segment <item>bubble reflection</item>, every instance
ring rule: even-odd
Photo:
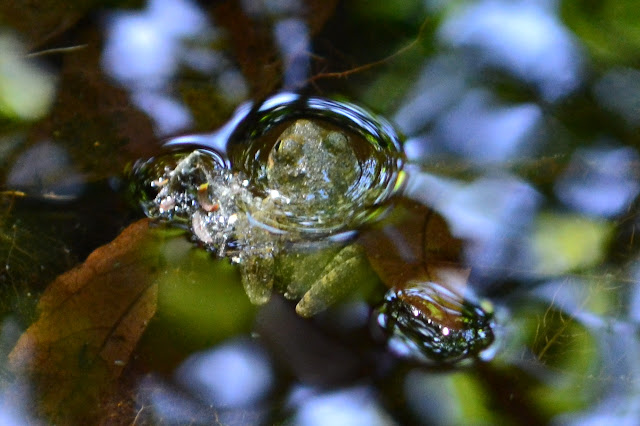
[[[494,342],[494,327],[492,307],[483,307],[439,284],[438,283],[409,283],[405,288],[389,290],[381,306],[377,308],[375,315],[376,323],[389,335],[387,344],[390,350],[400,356],[438,365],[452,364],[477,357]]]
[[[233,169],[242,173],[248,177],[251,190],[258,195],[264,197],[268,196],[274,188],[270,184],[268,176],[270,154],[283,130],[298,119],[313,120],[318,126],[330,130],[338,130],[345,135],[358,160],[359,175],[345,193],[344,201],[320,211],[309,209],[307,205],[293,202],[265,218],[264,225],[288,232],[295,231],[319,235],[329,235],[358,226],[380,216],[389,206],[384,204],[403,184],[403,155],[399,136],[386,120],[352,104],[319,97],[308,97],[290,93],[282,93],[269,98],[254,107],[251,113],[241,120],[229,137],[227,152]],[[338,164],[332,164],[333,169],[339,170]],[[311,192],[300,195],[308,196]]]

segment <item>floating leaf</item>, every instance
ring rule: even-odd
[[[57,278],[46,290],[39,303],[40,317],[21,337],[8,358],[15,372],[26,375],[32,380],[40,413],[56,424],[64,424],[90,421],[100,414],[95,409],[99,401],[113,389],[135,346],[156,310],[157,290],[154,280],[159,265],[157,253],[148,249],[155,236],[149,230],[148,221],[142,220],[128,227],[112,242],[95,250],[84,263]]]
[[[462,242],[451,235],[444,219],[425,206],[406,200],[401,200],[384,226],[364,233],[361,239],[373,268],[387,286],[400,288],[410,281],[430,281],[458,288],[466,283],[468,271],[459,265]]]

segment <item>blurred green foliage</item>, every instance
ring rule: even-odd
[[[416,367],[428,378],[413,389],[395,390],[389,382],[405,384],[400,374],[385,382],[377,377],[371,382],[385,383],[386,404],[407,411],[404,392],[419,392],[436,376],[443,378],[453,414],[442,423],[489,424],[516,419],[533,411],[542,422],[556,420],[555,416],[589,409],[608,397],[606,388],[638,380],[627,372],[619,374],[607,364],[601,346],[602,331],[576,314],[584,314],[604,323],[629,325],[629,299],[636,281],[637,245],[637,203],[622,217],[600,220],[565,210],[554,196],[554,185],[575,148],[605,142],[638,148],[636,85],[633,80],[640,64],[640,8],[635,0],[565,0],[560,3],[560,16],[584,51],[584,80],[575,92],[555,103],[542,101],[532,86],[498,70],[479,67],[472,55],[459,63],[471,75],[464,91],[483,90],[512,104],[531,102],[540,106],[546,128],[539,135],[540,150],[531,158],[480,168],[463,158],[434,162],[430,171],[469,182],[481,175],[518,174],[544,196],[545,205],[522,244],[537,255],[537,263],[524,274],[535,279],[516,283],[517,267],[501,271],[507,284],[496,293],[505,299],[507,321],[496,361],[451,374]],[[98,10],[146,6],[143,1],[38,2],[12,0],[0,2],[0,22],[7,30],[0,35],[0,157],[5,177],[20,152],[45,139],[64,147],[90,182],[101,181],[118,190],[117,178],[127,162],[158,153],[160,144],[149,117],[133,105],[128,92],[103,73],[100,60],[104,41]],[[357,0],[339,2],[335,10],[316,5],[329,20],[313,18],[313,37],[309,52],[313,81],[305,90],[342,97],[391,117],[414,88],[417,77],[432,60],[455,50],[440,43],[436,33],[452,12],[480,2]],[[150,251],[160,253],[154,283],[158,288],[157,312],[140,341],[126,378],[130,387],[145,372],[171,373],[177,365],[195,351],[206,349],[230,337],[251,332],[256,308],[248,302],[235,267],[191,245],[181,233],[166,232],[165,239]],[[33,320],[37,297],[56,276],[82,261],[96,247],[112,240],[138,212],[121,204],[117,191],[90,188],[91,195],[69,204],[52,204],[41,198],[4,196],[0,200],[0,315],[17,317],[21,325]],[[219,23],[226,37],[220,47],[244,75],[254,96],[278,89],[282,64],[273,40],[272,25],[285,15],[253,16],[242,11],[241,2],[214,2],[206,12],[210,21]],[[237,105],[223,100],[210,76],[181,70],[168,90],[178,95],[193,115],[194,131],[210,131],[225,122]],[[441,250],[445,226],[429,231],[429,238],[421,238],[426,227],[422,221],[403,229],[413,238]],[[22,39],[20,54],[1,47],[9,31]],[[374,241],[380,250],[389,252],[384,244],[403,233],[396,231]],[[395,267],[400,275],[409,269],[400,249]],[[48,72],[36,67],[26,53],[38,53]],[[535,289],[550,284],[554,297],[541,298]],[[382,374],[371,366],[368,352],[362,367],[369,375]],[[629,80],[611,79],[612,68],[618,73]],[[281,377],[283,383],[299,384],[294,377]],[[2,71],[9,62],[17,77]],[[463,258],[464,252],[456,245],[455,260]],[[611,89],[618,89],[625,98],[611,96]],[[377,288],[370,290],[372,300],[382,292]],[[634,164],[634,180],[639,179],[638,164]],[[613,234],[619,236],[615,246],[609,245]],[[330,78],[320,78],[323,73],[339,73]],[[63,52],[55,48],[74,48]]]
[[[562,5],[562,17],[569,27],[587,47],[592,58],[596,60],[603,68],[613,65],[637,65],[640,58],[640,8],[635,0],[563,0]]]

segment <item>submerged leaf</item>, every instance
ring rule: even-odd
[[[61,424],[89,421],[99,415],[95,408],[97,404],[114,386],[149,321],[155,315],[157,300],[157,286],[154,282],[159,257],[148,247],[154,238],[145,219],[128,227],[112,242],[95,250],[84,263],[57,278],[46,290],[39,303],[40,317],[21,337],[8,358],[15,372],[27,375],[32,381],[41,412],[51,421]]]
[[[462,246],[462,242],[452,236],[444,219],[425,206],[406,200],[401,200],[389,219],[385,221],[382,228],[368,231],[362,235],[361,240],[373,268],[387,286],[401,288],[411,281],[427,281],[436,282],[451,288],[458,288],[465,285],[469,271],[459,265]]]

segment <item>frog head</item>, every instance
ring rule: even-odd
[[[278,191],[280,195],[293,202],[308,205],[315,209],[325,210],[334,204],[344,202],[345,194],[361,175],[360,165],[348,136],[341,132],[327,129],[309,120],[299,119],[283,131],[272,148],[268,158],[266,175],[270,188]]]

